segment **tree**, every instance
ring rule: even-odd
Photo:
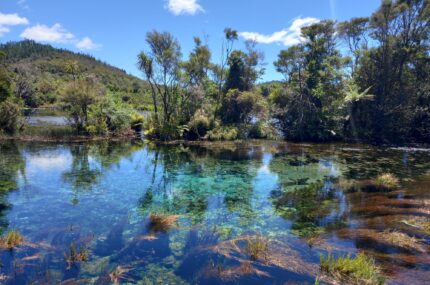
[[[354,79],[362,90],[372,85],[371,93],[375,95],[373,103],[365,105],[366,109],[363,115],[369,122],[361,128],[370,128],[371,132],[370,136],[373,140],[382,141],[397,141],[410,137],[415,127],[414,112],[420,109],[415,107],[423,102],[420,89],[427,82],[429,65],[430,5],[430,0],[386,0],[370,18],[370,35],[375,43],[374,47],[365,52],[358,65]]]
[[[80,132],[85,131],[85,127],[88,125],[89,113],[91,105],[95,104],[101,97],[105,95],[105,91],[103,87],[99,84],[95,78],[91,77],[84,78],[80,78],[73,82],[69,83],[66,87],[63,92],[62,100],[65,105],[69,118],[76,129]]]
[[[180,86],[179,82],[180,78],[179,74],[181,53],[179,43],[171,34],[166,32],[162,33],[155,31],[147,33],[146,40],[149,47],[149,52],[143,52],[139,54],[139,67],[143,72],[151,87],[154,109],[157,109],[157,98],[161,98],[161,104],[163,112],[162,114],[164,124],[170,124],[175,111],[175,107],[178,103],[180,95]]]
[[[270,96],[274,115],[286,138],[297,140],[323,140],[339,136],[342,124],[342,117],[339,110],[343,89],[343,75],[342,70],[344,61],[336,47],[334,21],[323,21],[302,29],[302,35],[305,40],[303,43],[280,52],[278,59],[274,64],[279,72],[284,75],[285,81],[284,90],[277,90]]]
[[[13,134],[21,128],[22,128],[20,110],[19,105],[15,102],[15,98],[12,97],[11,84],[11,80],[7,70],[4,65],[4,59],[6,55],[0,51],[0,132],[5,132],[9,134]]]
[[[349,21],[342,22],[338,24],[337,28],[339,35],[346,43],[350,53],[353,58],[351,69],[351,73],[354,74],[355,70],[364,51],[368,49],[368,40],[369,22],[369,18],[362,17],[360,18],[354,18]]]
[[[231,53],[228,61],[229,69],[228,74],[224,88],[226,93],[231,89],[237,89],[240,91],[249,91],[253,88],[255,83],[264,73],[264,69],[259,67],[263,58],[263,54],[255,49],[255,42],[247,41],[246,46],[247,52],[236,50]]]
[[[190,53],[188,61],[182,62],[182,88],[183,92],[181,92],[182,98],[181,97],[182,121],[184,122],[188,122],[198,109],[202,107],[206,94],[210,84],[208,74],[211,67],[211,53],[207,45],[203,45],[200,38],[196,37],[194,39],[195,47]]]
[[[237,31],[230,28],[224,28],[224,35],[225,37],[222,46],[221,57],[221,61],[220,65],[215,65],[212,67],[214,80],[218,87],[218,92],[215,104],[215,108],[214,117],[215,117],[218,111],[224,92],[224,86],[226,79],[226,68],[229,62],[231,52],[233,51],[234,42],[238,39],[238,35]]]

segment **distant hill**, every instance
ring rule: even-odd
[[[65,67],[67,63],[74,62],[78,65],[80,72],[86,75],[92,75],[98,78],[103,85],[110,91],[118,94],[127,100],[135,95],[141,94],[146,89],[146,85],[144,81],[134,76],[127,74],[124,70],[114,67],[91,56],[62,49],[55,48],[50,45],[37,43],[33,41],[26,40],[18,42],[11,42],[0,45],[0,50],[6,53],[6,64],[8,69],[11,73],[15,84],[22,81],[29,85],[27,87],[35,98],[26,103],[33,106],[55,104],[57,98],[63,85],[73,79],[71,75],[66,72]]]

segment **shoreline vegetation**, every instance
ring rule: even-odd
[[[417,143],[430,144],[430,63],[430,3],[425,0],[386,0],[370,17],[356,18],[343,22],[323,20],[302,28],[302,42],[280,51],[277,60],[272,64],[285,79],[281,81],[259,82],[265,70],[264,54],[259,50],[256,41],[247,41],[241,49],[237,48],[240,33],[230,28],[225,29],[220,60],[214,60],[208,44],[198,37],[194,37],[194,47],[186,57],[182,54],[180,42],[168,32],[151,31],[146,34],[146,47],[137,55],[136,63],[143,76],[142,80],[89,56],[55,48],[30,41],[0,44],[0,139],[10,138],[40,141],[75,141],[129,138],[141,133],[145,139],[157,141],[227,141],[256,139],[283,140],[297,142],[362,142],[380,145],[407,145]],[[65,115],[70,125],[37,127],[26,125],[23,114],[32,110],[51,110]]]

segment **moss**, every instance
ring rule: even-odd
[[[330,254],[328,257],[320,256],[320,266],[321,270],[327,273],[331,276],[343,283],[366,284],[384,284],[384,278],[380,274],[380,270],[375,264],[373,259],[367,256],[363,253],[359,253],[357,256],[352,258],[350,255],[347,256],[343,256],[336,258]]]
[[[24,243],[24,238],[19,232],[15,230],[12,230],[10,231],[2,237],[0,239],[0,248],[3,249],[12,249]]]

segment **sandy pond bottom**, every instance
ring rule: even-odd
[[[14,250],[0,250],[0,283],[11,284],[194,284],[314,284],[317,277],[326,282],[319,268],[320,255],[332,254],[338,256],[363,252],[374,258],[388,284],[424,284],[430,280],[430,168],[430,149],[378,148],[362,145],[299,145],[274,142],[222,143],[191,145],[158,146],[146,143],[118,142],[105,142],[81,144],[51,144],[0,142],[0,232],[19,231],[26,240]],[[400,178],[400,187],[391,191],[347,191],[347,185],[368,180],[388,171]]]

